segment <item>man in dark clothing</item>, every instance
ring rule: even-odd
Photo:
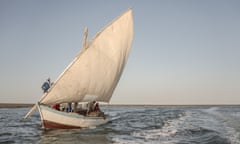
[[[50,87],[51,85],[50,78],[48,78],[46,82],[43,83],[42,88],[43,92],[46,93]]]

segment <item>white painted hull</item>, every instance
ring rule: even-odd
[[[38,109],[41,117],[42,127],[45,128],[51,128],[62,129],[60,128],[68,129],[79,128],[83,128],[95,126],[107,123],[109,121],[105,118],[101,117],[88,117],[75,113],[70,113],[58,111],[46,106],[38,104]]]

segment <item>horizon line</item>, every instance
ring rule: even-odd
[[[100,105],[107,106],[135,106],[240,106],[240,104],[119,104],[111,103],[111,104],[104,103]],[[17,108],[30,107],[34,106],[34,103],[0,103],[0,108]]]

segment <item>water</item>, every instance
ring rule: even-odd
[[[24,115],[28,112],[29,108],[0,109],[0,143],[32,143],[47,144],[49,143],[54,144],[69,143],[104,144],[108,143],[133,144],[137,143],[142,144],[148,143],[153,144],[157,143],[164,144],[240,144],[240,106],[108,106],[101,109],[105,109],[111,121],[105,125],[84,129],[66,130],[62,129],[58,130],[45,130],[41,129],[40,118],[38,112],[34,114],[27,120],[22,119]]]

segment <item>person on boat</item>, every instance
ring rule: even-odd
[[[51,86],[51,82],[49,77],[46,81],[46,82],[43,83],[42,87],[41,87],[44,93],[46,93],[50,87]]]
[[[88,103],[87,114],[88,114],[92,112],[93,112],[93,107],[95,103],[95,101],[91,102]]]
[[[78,103],[76,102],[72,103],[74,104],[73,107],[73,112],[77,112],[78,110]]]
[[[67,110],[66,108],[67,112],[72,112],[72,103],[68,103]]]
[[[53,104],[52,108],[56,110],[60,111],[60,106],[57,102],[56,104]]]
[[[63,111],[65,111],[65,107],[63,105],[60,110],[61,111],[65,112]]]
[[[93,111],[96,112],[100,112],[100,110],[99,103],[97,102],[95,102],[93,106]]]

